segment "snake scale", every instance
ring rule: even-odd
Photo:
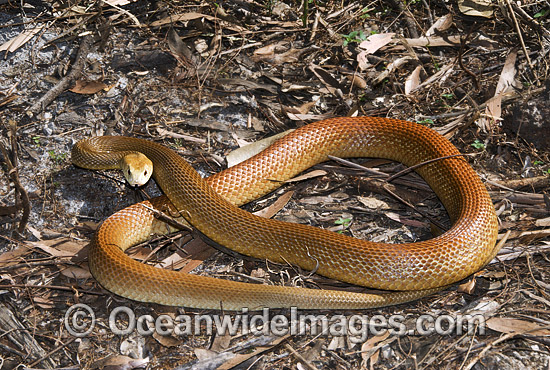
[[[436,193],[448,212],[452,225],[448,231],[430,240],[401,244],[388,244],[365,241],[306,225],[286,223],[253,215],[237,207],[278,188],[282,182],[327,159],[329,155],[340,157],[373,157],[390,159],[411,166],[434,159],[459,154],[458,150],[446,139],[431,129],[415,123],[387,118],[355,117],[327,119],[301,127],[276,142],[259,154],[236,166],[204,179],[177,153],[159,144],[141,139],[115,136],[93,137],[78,142],[72,149],[72,162],[78,166],[93,169],[119,168],[120,158],[130,153],[141,152],[154,164],[153,176],[166,195],[121,210],[105,220],[91,242],[89,256],[90,270],[98,282],[108,290],[133,300],[188,307],[231,310],[288,307],[292,306],[304,309],[356,309],[385,306],[410,301],[429,294],[466,277],[482,268],[496,255],[497,217],[487,190],[476,173],[462,156],[433,161],[416,169]],[[396,291],[390,293],[370,294],[245,283],[183,273],[153,267],[134,260],[124,253],[127,248],[150,238],[152,233],[167,233],[167,228],[147,207],[162,210],[170,207],[211,240],[241,254],[280,263],[289,263],[334,279],[371,288]]]

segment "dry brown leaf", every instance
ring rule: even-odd
[[[360,89],[364,89],[368,86],[366,81],[360,76],[356,74],[353,75],[349,76],[348,76],[351,82],[352,86],[354,86]]]
[[[476,280],[477,279],[473,278],[468,281],[464,283],[459,285],[457,291],[463,293],[469,294],[470,295],[475,290],[476,284]]]
[[[374,34],[369,36],[366,40],[361,42],[359,46],[364,52],[368,54],[372,54],[384,46],[391,42],[393,37],[396,33],[380,33],[378,34]]]
[[[422,69],[422,66],[418,65],[413,71],[407,78],[405,82],[405,95],[410,95],[410,93],[416,89],[420,84],[420,73]]]
[[[267,91],[275,95],[279,93],[277,87],[271,84],[259,83],[250,80],[238,78],[218,78],[217,81],[222,85],[234,85],[241,86],[246,89],[253,90],[258,89],[262,89]]]
[[[549,227],[550,225],[550,217],[542,219],[539,219],[535,221],[535,225],[538,227]],[[1,260],[1,255],[0,258]]]
[[[170,335],[164,335],[159,333],[158,330],[153,330],[153,334],[152,335],[155,340],[160,344],[165,347],[175,347],[183,343],[180,339],[179,339]],[[173,316],[172,319],[176,319]],[[169,329],[173,329],[173,326],[172,328]]]
[[[507,275],[507,273],[503,271],[497,271],[483,270],[476,274],[476,276],[485,278],[490,279],[502,279],[506,277]]]
[[[273,204],[258,211],[254,212],[255,215],[266,218],[271,218],[285,206],[291,198],[295,191],[288,191],[279,197]]]
[[[262,353],[273,348],[282,342],[287,340],[290,335],[285,335],[281,336],[273,337],[273,341],[271,343],[261,346],[257,346],[252,350],[242,354],[238,354],[233,358],[227,359],[227,361],[219,366],[216,370],[227,370],[235,368],[238,365],[251,358],[259,356]]]
[[[309,90],[311,87],[307,85],[303,84],[292,83],[288,85],[286,84],[285,83],[281,89],[281,91],[286,93],[287,92],[297,91],[304,90]]]
[[[266,271],[265,270],[261,268],[256,268],[258,269],[255,269],[250,272],[250,276],[256,278],[263,278],[267,276],[268,275]]]
[[[285,181],[287,183],[297,182],[302,181],[313,178],[323,176],[327,174],[327,172],[323,170],[314,170],[307,173],[293,178]]]
[[[470,16],[477,16],[487,18],[492,18],[494,12],[491,0],[459,0],[458,3],[459,11],[465,15]]]
[[[287,111],[287,115],[289,119],[296,121],[318,121],[334,117],[334,115],[330,114],[296,114],[288,112]]]
[[[441,83],[445,82],[448,77],[453,71],[453,63],[446,65],[440,69],[440,70],[420,84],[417,88],[419,88],[429,86],[436,81],[438,81],[440,85]]]
[[[304,197],[299,199],[298,202],[302,204],[316,205],[323,204],[329,204],[341,201],[343,199],[339,198],[336,198],[331,195],[317,195],[319,196],[314,196]],[[340,224],[336,227],[341,230],[341,228]]]
[[[461,39],[461,35],[450,35],[452,36],[441,37],[433,36],[425,37],[427,36],[412,39],[410,38],[399,38],[391,39],[385,47],[392,45],[391,48],[392,50],[397,49],[397,50],[405,48],[405,46],[397,44],[402,43],[407,44],[408,47],[432,47],[451,46],[455,47],[460,46]],[[365,59],[367,54],[361,55],[361,52],[358,57],[359,66],[363,69],[369,66],[369,62]]]
[[[386,211],[385,216],[395,221],[403,224],[404,225],[414,227],[425,228],[429,226],[427,223],[422,222],[415,220],[405,218],[398,214],[393,212],[387,212]]]
[[[513,49],[507,57],[496,88],[494,96],[487,101],[486,104],[485,115],[479,121],[478,125],[488,131],[493,127],[496,122],[501,120],[502,107],[501,109],[503,96],[512,89],[515,84],[515,76],[516,74],[515,63],[517,59],[517,49]]]
[[[444,38],[442,37],[421,37],[414,39],[403,39],[409,46],[416,47],[430,47],[453,46],[460,46],[461,37],[459,34],[454,36],[449,36]]]
[[[188,259],[188,256],[182,251],[178,251],[174,253],[173,253],[169,256],[165,258],[161,261],[159,263],[155,264],[156,267],[172,269],[176,270],[180,268],[185,265]]]
[[[197,357],[199,361],[211,359],[217,357],[220,353],[207,349],[200,348],[196,348],[195,347],[194,352]]]
[[[296,63],[299,59],[301,55],[311,49],[307,48],[301,49],[291,48],[286,51],[281,53],[261,54],[254,54],[251,59],[256,62],[260,62],[260,61],[274,65],[280,65],[288,63]]]
[[[127,0],[102,0],[109,4],[113,6],[123,6],[129,4],[130,4],[131,1]]]
[[[171,53],[179,62],[183,66],[189,71],[185,71],[191,75],[195,74],[194,64],[195,66],[195,58],[191,49],[182,39],[172,27],[168,32],[167,38],[167,42]]]
[[[370,359],[370,368],[372,369],[377,362],[379,357],[379,349],[373,350],[377,344],[385,340],[389,337],[390,333],[388,330],[384,334],[375,336],[370,338],[365,342],[363,344],[361,348],[361,353],[362,361],[361,368],[366,369]]]
[[[70,278],[79,279],[90,279],[92,276],[89,270],[74,266],[69,266],[69,267],[61,269],[60,271],[62,275]]]
[[[233,23],[222,21],[220,19],[210,15],[194,12],[190,12],[188,13],[178,14],[169,16],[151,23],[150,26],[153,27],[161,26],[178,22],[185,22],[196,19],[204,19],[208,20],[212,22],[223,22],[225,28],[238,32],[246,31],[246,28]]]
[[[11,251],[8,251],[0,254],[0,266],[7,266],[19,263],[23,256],[30,254],[32,251],[31,249],[22,245]]]
[[[89,221],[84,221],[79,223],[79,226],[89,231],[94,231],[98,230],[98,229],[101,224],[101,222]]]
[[[232,337],[229,333],[226,333],[222,335],[218,332],[214,339],[210,348],[212,351],[221,352],[227,350],[230,346],[230,344]]]
[[[32,39],[36,34],[42,30],[44,26],[40,26],[42,27],[37,27],[29,29],[24,31],[14,38],[5,42],[5,43],[0,46],[0,51],[13,52]]]
[[[302,114],[307,114],[317,103],[317,101],[310,101],[312,102],[307,102],[303,104],[298,107],[291,107],[283,106],[283,110],[287,113]]]
[[[532,231],[522,232],[519,237],[519,242],[524,244],[527,245],[531,244],[536,241],[550,236],[550,230],[546,229],[542,230],[536,230]]]
[[[212,57],[220,51],[220,48],[222,44],[223,34],[221,29],[217,29],[215,34],[211,41],[210,40],[209,46],[210,50],[207,56],[208,57]]]
[[[180,22],[184,22],[196,19],[201,19],[203,18],[215,22],[216,18],[212,16],[200,13],[192,12],[187,13],[179,14],[169,16],[164,18],[160,20],[155,21],[150,24],[151,27],[155,27],[173,23],[180,21]]]
[[[243,147],[247,146],[253,143],[253,142],[248,141],[240,136],[241,133],[242,135],[242,132],[231,132],[231,136],[236,142],[238,146],[242,148]]]
[[[32,298],[33,302],[39,307],[45,309],[53,309],[54,307],[53,301],[49,298],[50,294],[49,293],[43,296],[39,296],[33,295]]]
[[[136,368],[142,368],[146,366],[149,361],[149,358],[141,359],[134,359],[130,357],[121,355],[113,355],[100,360],[95,361],[91,364],[90,369],[105,370],[128,370]]]
[[[52,246],[55,246],[58,250],[63,251],[74,256],[75,256],[85,249],[87,249],[88,244],[87,242],[79,241],[72,240],[72,239],[61,238],[54,240]],[[48,240],[43,242],[49,242]]]
[[[109,86],[104,83],[100,81],[77,80],[74,87],[68,90],[78,94],[94,94],[101,91],[107,91],[111,89],[114,85]]]
[[[515,79],[516,73],[515,62],[516,64],[518,49],[512,49],[506,58],[502,71],[499,78],[495,92],[495,96],[498,94],[502,94],[513,90],[516,83]]]
[[[332,94],[339,98],[343,98],[343,91],[344,87],[340,83],[333,75],[324,69],[314,64],[310,64],[309,68],[324,85],[328,90]]]
[[[151,249],[141,246],[134,246],[127,250],[127,254],[134,259],[136,259],[142,261],[149,257],[151,253]]]
[[[373,197],[368,197],[358,196],[357,198],[361,204],[362,204],[368,208],[371,209],[377,210],[381,210],[390,209],[389,205],[385,202]]]
[[[270,44],[254,50],[252,57],[252,60],[256,62],[267,60],[273,58],[278,50],[282,52],[286,49],[287,42],[277,42],[279,43]]]
[[[484,116],[478,125],[488,131],[497,121],[501,120],[502,104],[502,97],[500,94],[489,99],[486,103],[486,107]]]
[[[408,63],[416,60],[413,57],[409,56],[405,56],[397,59],[387,65],[386,69],[373,79],[373,84],[378,84],[388,77],[396,70],[402,67]]]
[[[183,250],[188,254],[188,261],[186,265],[179,271],[183,273],[187,273],[193,270],[204,262],[208,258],[212,256],[216,251],[216,249],[212,247],[199,238],[195,238],[184,246]]]
[[[226,157],[228,167],[232,167],[246,160],[259,153],[269,146],[278,139],[283,137],[294,130],[288,130],[278,134],[255,142],[232,151]]]
[[[61,239],[47,240],[35,242],[29,242],[29,244],[36,248],[40,249],[44,252],[52,256],[57,257],[73,257],[83,249],[87,246],[84,242],[80,244],[68,239],[62,238]]]
[[[346,338],[343,336],[334,336],[327,347],[328,350],[333,351],[340,349],[346,348]]]
[[[119,5],[125,5],[129,3],[129,1],[123,0],[101,0],[105,3],[111,6],[117,10],[120,14],[123,14],[129,17],[134,23],[137,27],[141,27],[141,24],[137,18],[137,17],[127,10],[120,7]],[[112,20],[116,19],[117,17],[118,16],[114,15],[109,18]]]
[[[449,13],[437,19],[434,23],[426,32],[425,36],[431,36],[435,34],[436,30],[440,32],[445,30],[451,27],[453,22],[452,14],[450,13]]]
[[[487,327],[495,331],[503,333],[516,333],[534,335],[542,336],[543,335],[550,335],[550,329],[534,322],[525,320],[506,317],[493,317],[486,321]]]
[[[269,56],[274,55],[276,49],[280,47],[284,48],[285,42],[278,42],[280,43],[270,44],[257,49],[253,52],[253,57],[258,57]]]

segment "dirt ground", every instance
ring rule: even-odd
[[[0,1],[0,159],[0,369],[24,368],[51,369],[231,369],[537,369],[550,368],[550,78],[550,6],[547,1],[433,2],[424,0],[355,2],[341,1],[134,1],[118,0],[33,2]],[[127,185],[118,171],[92,171],[74,167],[69,160],[72,146],[86,136],[121,135],[144,138],[164,144],[180,154],[204,177],[223,170],[238,148],[250,155],[248,144],[326,118],[356,115],[400,118],[429,126],[449,138],[467,158],[488,188],[498,214],[501,252],[485,269],[447,289],[409,304],[363,311],[302,311],[315,318],[305,324],[306,332],[266,333],[267,321],[255,331],[207,332],[208,322],[201,322],[193,333],[118,332],[108,325],[112,311],[125,306],[137,317],[191,318],[227,314],[218,310],[200,310],[141,303],[114,295],[97,284],[87,266],[87,244],[103,220],[118,210],[161,193],[153,181],[138,190]],[[410,173],[391,182],[392,191],[414,208],[388,194],[383,183],[366,171],[335,160],[313,167],[306,176],[243,208],[285,221],[308,224],[367,240],[396,243],[426,240],[450,223],[438,199],[418,176]],[[132,257],[157,266],[243,282],[358,291],[366,290],[291,267],[229,254],[207,245],[195,233],[179,232],[130,249]],[[85,336],[72,333],[70,310],[81,303],[95,312],[94,325]],[[403,165],[374,159],[358,159],[353,162],[391,175],[403,169]],[[341,330],[322,332],[324,321],[348,323],[357,318],[365,319]],[[292,310],[271,310],[268,322],[275,315],[292,318]],[[391,331],[393,318],[403,324],[404,332]],[[479,320],[456,325],[457,318],[468,315]],[[121,328],[133,320],[123,315],[115,320]],[[89,325],[93,319],[85,316],[78,324]]]

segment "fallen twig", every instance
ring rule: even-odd
[[[85,35],[82,41],[74,63],[69,73],[27,110],[27,114],[30,118],[41,112],[54,100],[62,93],[73,85],[75,81],[79,78],[85,65],[87,56],[91,51],[93,43],[93,37],[90,35]]]
[[[6,164],[8,172],[8,176],[14,184],[15,190],[15,205],[12,207],[7,207],[3,211],[14,210],[16,211],[21,210],[23,211],[17,230],[18,234],[22,234],[29,219],[31,208],[28,193],[22,185],[19,178],[17,167],[17,155],[16,124],[15,122],[10,122],[10,138],[12,159],[11,160],[8,152],[3,143],[0,142],[0,148]]]
[[[405,22],[411,38],[418,38],[419,36],[414,19],[410,14],[410,13],[406,7],[404,2],[393,0],[389,0],[391,1],[388,1],[393,8],[403,13],[405,17]]]

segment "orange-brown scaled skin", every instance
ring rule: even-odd
[[[104,287],[120,295],[136,300],[189,307],[234,310],[243,308],[282,307],[347,309],[377,307],[413,300],[466,277],[482,268],[496,255],[497,218],[490,198],[482,182],[463,157],[444,159],[419,167],[417,171],[435,191],[449,213],[453,226],[449,231],[433,239],[416,243],[387,244],[364,241],[313,227],[257,217],[236,207],[271,192],[283,181],[292,177],[332,155],[340,157],[375,157],[391,159],[410,166],[432,159],[458,154],[458,150],[447,140],[433,130],[411,122],[382,118],[358,117],[332,119],[314,123],[294,131],[251,159],[204,180],[187,162],[170,149],[149,141],[123,137],[96,137],[81,141],[73,148],[72,159],[77,166],[98,169],[115,167],[121,156],[133,151],[143,152],[153,163],[155,178],[167,196],[144,202],[157,209],[171,203],[187,221],[215,242],[243,254],[282,263],[288,262],[328,277],[372,288],[403,291],[377,295],[248,284],[163,270],[139,263],[122,253],[130,246],[148,239],[152,232],[167,233],[167,227],[155,219],[147,209],[139,204],[120,211],[105,221],[92,242],[90,253],[90,267],[93,275]]]

